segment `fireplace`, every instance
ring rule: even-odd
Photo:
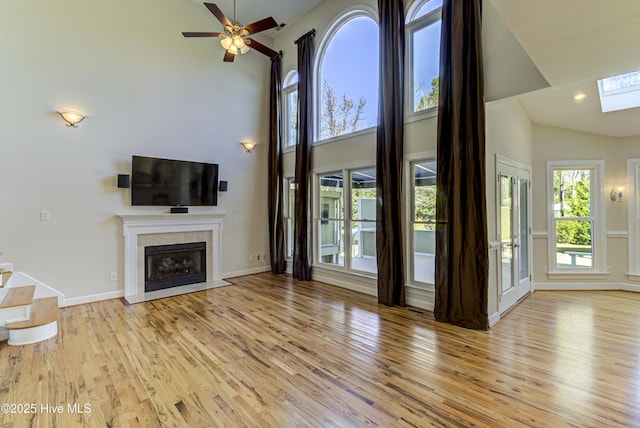
[[[131,304],[230,285],[227,281],[222,280],[222,229],[224,213],[219,211],[207,214],[123,214],[119,216],[122,220],[124,243],[124,299]],[[167,246],[182,244],[200,244],[205,242],[204,262],[200,256],[189,255],[193,260],[194,269],[199,262],[200,278],[191,277],[189,281],[198,281],[187,285],[173,286],[166,288],[157,287],[154,291],[147,291],[146,278],[150,277],[146,265],[150,262],[144,248],[151,247],[160,247],[163,252]],[[184,264],[185,255],[170,255],[163,258],[174,258],[173,266],[179,262]],[[171,261],[166,260],[166,266],[172,265]],[[192,249],[187,247],[186,252],[191,253]],[[163,281],[171,278],[156,278]],[[168,253],[176,253],[175,248]]]
[[[202,283],[206,282],[206,242],[146,246],[144,249],[145,259],[145,282],[144,286],[145,292],[150,292],[184,285]]]

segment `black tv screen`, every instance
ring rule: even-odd
[[[138,156],[132,156],[131,204],[136,206],[217,206],[218,165],[209,163],[175,160]]]

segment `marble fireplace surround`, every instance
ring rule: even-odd
[[[212,214],[125,214],[119,215],[123,223],[124,249],[124,298],[129,303],[135,303],[224,286],[230,284],[222,279],[222,229],[224,213]],[[191,284],[150,292],[144,292],[144,246],[175,244],[206,241],[207,260],[206,265],[206,283]]]

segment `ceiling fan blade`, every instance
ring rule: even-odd
[[[249,47],[254,49],[271,58],[273,58],[278,55],[278,53],[253,39],[247,39],[250,40],[250,44],[248,44]]]
[[[233,54],[228,51],[225,51],[225,53],[223,61],[226,62],[233,62],[235,58],[236,55]]]
[[[263,19],[247,25],[243,28],[248,31],[249,34],[255,34],[259,32],[274,28],[278,26],[277,22],[271,17]]]
[[[218,32],[182,32],[183,36],[186,37],[217,37],[222,33]]]
[[[204,4],[215,17],[221,22],[223,26],[232,26],[231,22],[224,14],[219,8],[216,4],[208,3],[204,3]]]

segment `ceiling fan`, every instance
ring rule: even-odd
[[[253,39],[248,36],[254,34],[279,26],[271,16],[244,26],[236,20],[236,5],[234,0],[234,17],[233,21],[228,19],[216,4],[208,3],[203,3],[215,17],[221,22],[224,27],[224,32],[182,32],[184,37],[221,37],[221,44],[225,50],[224,62],[233,62],[238,53],[243,54],[247,52],[252,48],[271,58],[275,57],[278,53]]]

